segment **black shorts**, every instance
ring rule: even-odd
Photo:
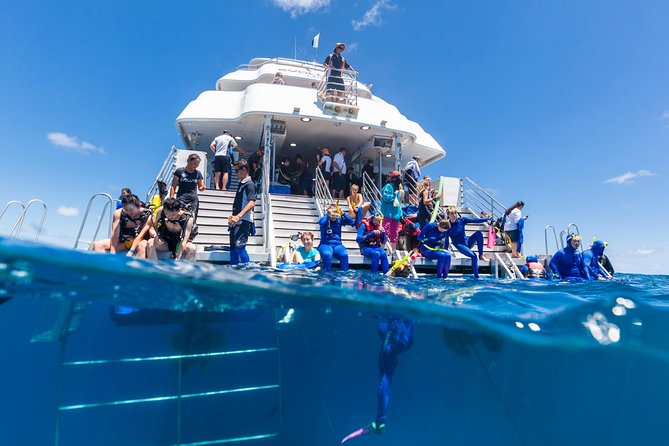
[[[194,223],[196,222],[199,209],[199,199],[196,194],[185,194],[187,195],[177,196],[177,198],[185,209],[187,211],[193,215],[194,219]]]
[[[325,181],[330,181],[331,177],[331,174],[328,172],[322,172],[323,177]]]
[[[230,228],[230,249],[233,250],[239,248],[244,248],[248,242],[248,238],[252,231],[252,222],[244,220],[240,220],[239,222]]]
[[[504,231],[513,243],[517,243],[519,240],[519,231],[517,230],[512,230],[508,231]]]
[[[229,156],[225,155],[223,156],[215,156],[214,169],[215,172],[221,172],[225,173],[229,172],[229,171],[231,167],[231,160]]]
[[[338,76],[329,76],[327,80],[327,84],[326,89],[329,90],[333,90],[344,91],[345,89],[343,78]]]
[[[334,173],[332,177],[332,188],[336,191],[342,191],[346,189],[346,177],[343,175],[338,174],[340,173]]]

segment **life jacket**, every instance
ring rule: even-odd
[[[536,262],[527,262],[526,265],[528,269],[527,274],[527,278],[546,278],[545,268],[543,264]]]
[[[119,224],[119,242],[123,243],[128,240],[136,238],[143,228],[148,218],[151,214],[151,210],[145,209],[135,218],[132,218],[122,209]],[[128,227],[128,222],[132,222],[136,225],[133,227]]]
[[[161,211],[156,224],[156,229],[159,236],[165,240],[173,240],[175,241],[182,240],[185,235],[185,233],[188,221],[192,216],[189,212],[185,212],[180,216],[178,220],[168,220],[163,210]],[[166,220],[172,223],[178,223],[181,229],[179,233],[171,232],[169,231],[167,225],[165,224]],[[189,240],[192,240],[198,232],[195,224],[193,227]]]
[[[378,235],[373,235],[367,239],[362,243],[364,247],[365,246],[373,247],[380,246],[380,239]],[[359,224],[365,226],[365,234],[367,234],[378,229],[378,228],[373,225],[369,219],[365,219]]]

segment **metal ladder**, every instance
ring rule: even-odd
[[[18,239],[20,235],[26,215],[30,208],[34,205],[41,205],[43,208],[40,221],[37,227],[35,237],[33,242],[37,242],[42,232],[48,209],[46,203],[39,199],[32,199],[25,205],[18,201],[14,200],[7,203],[0,214],[0,220],[2,219],[10,206],[17,205],[22,208],[21,212],[11,229],[8,235],[8,238],[13,238]]]
[[[103,193],[95,193],[89,200],[73,247],[75,250],[79,248],[79,243],[84,243],[88,245],[86,250],[90,250],[99,233],[103,221],[105,217],[105,213],[108,213],[108,221],[109,225],[108,230],[108,237],[111,237],[112,233],[112,226],[114,209],[114,199],[109,194]],[[99,218],[94,235],[90,241],[86,241],[80,240],[92,206],[97,197],[101,197],[106,198],[104,206]]]

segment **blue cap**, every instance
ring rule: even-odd
[[[526,262],[530,263],[531,262],[538,262],[538,257],[535,255],[531,255],[526,257]]]

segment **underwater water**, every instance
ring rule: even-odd
[[[617,275],[614,281],[578,284],[462,278],[443,280],[425,277],[416,280],[387,278],[360,271],[323,273],[278,271],[256,266],[236,267],[183,263],[151,263],[120,256],[92,254],[0,239],[0,344],[2,348],[0,424],[1,445],[183,445],[234,444],[275,445],[336,445],[353,430],[370,425],[377,413],[377,397],[382,349],[390,339],[377,329],[392,320],[412,326],[413,341],[392,358],[391,395],[384,434],[367,434],[351,440],[348,445],[484,445],[666,445],[665,418],[669,403],[669,276]]]

